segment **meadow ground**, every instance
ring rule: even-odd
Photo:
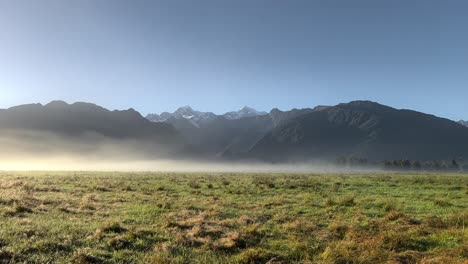
[[[0,172],[0,263],[246,263],[468,263],[468,175],[452,174],[304,174],[154,173],[35,172]]]

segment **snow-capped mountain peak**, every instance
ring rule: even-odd
[[[251,117],[255,116],[266,115],[267,113],[268,112],[258,111],[252,107],[244,106],[243,108],[238,111],[233,111],[225,113],[223,116],[228,119],[239,119],[247,117]]]
[[[184,119],[191,120],[191,122],[198,125],[198,124],[212,120],[217,117],[214,113],[208,112],[203,112],[194,110],[193,108],[187,105],[187,106],[180,107],[172,113],[166,112],[161,113],[160,115],[156,114],[148,114],[146,118],[151,121],[156,122],[164,122],[171,118],[180,119]]]
[[[192,116],[199,111],[194,111],[191,107],[187,105],[188,106],[184,106],[177,109],[173,114],[179,116]]]

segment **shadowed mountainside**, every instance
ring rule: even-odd
[[[294,109],[290,111],[281,111],[275,108],[269,113],[259,112],[252,108],[245,107],[237,112],[230,112],[223,115],[218,115],[208,112],[202,112],[196,111],[189,107],[185,106],[178,109],[173,114],[165,112],[160,115],[151,114],[147,116],[148,119],[157,122],[163,122],[173,125],[186,140],[197,149],[199,153],[206,157],[242,158],[265,134],[275,127],[292,119],[298,116],[315,111],[316,110],[308,108],[304,109]]]
[[[9,146],[12,151],[22,151],[26,152],[35,151],[78,153],[93,151],[103,147],[113,152],[108,154],[126,156],[138,152],[148,155],[164,156],[175,152],[184,145],[183,140],[170,124],[150,122],[133,109],[121,111],[111,111],[90,103],[78,103],[70,104],[60,101],[54,101],[46,105],[34,104],[17,106],[8,109],[0,110],[0,138],[4,147]],[[122,153],[117,153],[115,147]]]
[[[449,159],[468,156],[468,129],[458,123],[431,115],[409,110],[400,110],[368,101],[356,101],[326,108],[300,116],[282,125],[276,127],[266,134],[249,152],[250,157],[275,161],[301,160],[312,159],[332,159],[342,156],[357,156],[373,160],[396,159]]]

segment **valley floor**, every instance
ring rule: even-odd
[[[468,263],[468,175],[454,174],[283,174],[149,173],[40,172],[0,172],[0,263],[249,263]]]

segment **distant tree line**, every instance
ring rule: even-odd
[[[387,160],[376,162],[369,162],[366,158],[350,157],[340,157],[336,159],[336,164],[340,166],[348,167],[353,168],[379,168],[387,170],[398,171],[440,171],[461,172],[463,171],[468,172],[468,163],[464,163],[461,158],[457,159],[448,160],[432,160],[428,161],[412,160]]]

